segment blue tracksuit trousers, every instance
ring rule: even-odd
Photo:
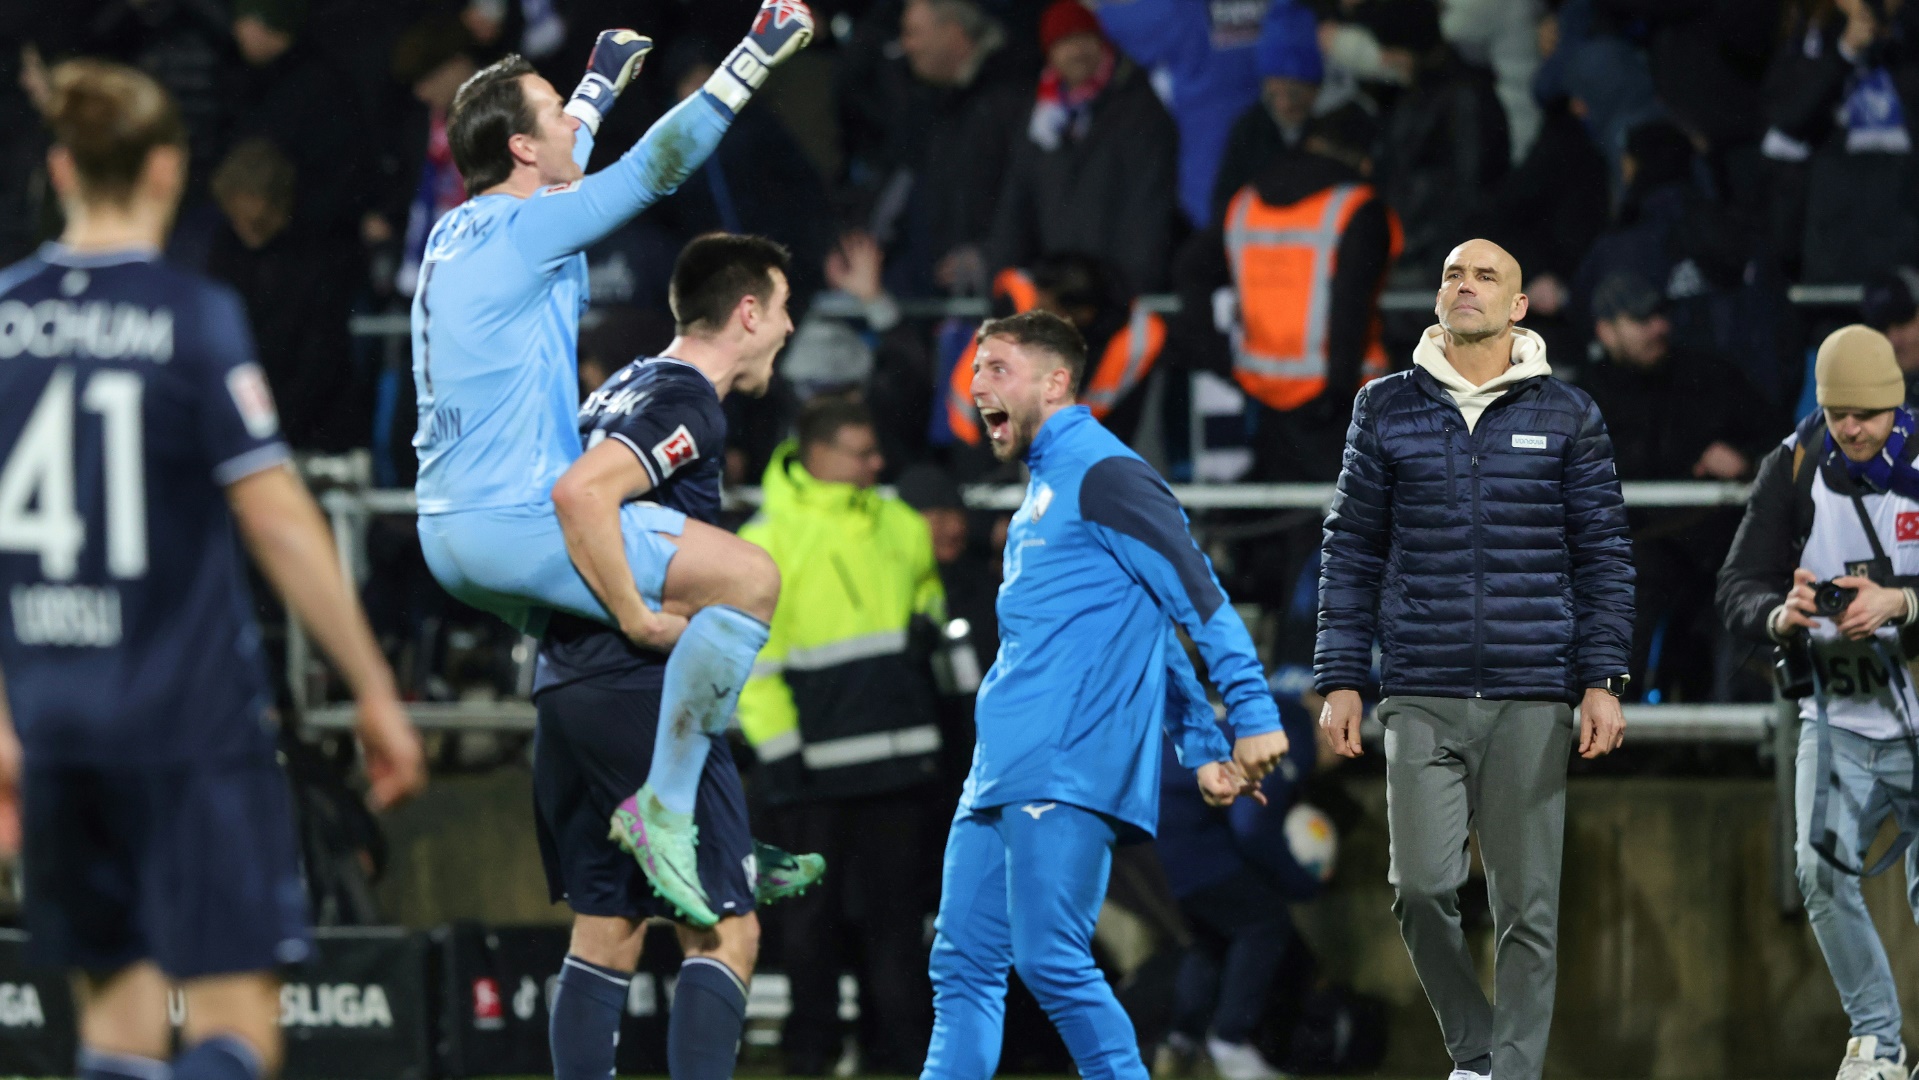
[[[945,855],[941,902],[931,963],[937,1017],[921,1080],[986,1080],[995,1073],[1000,1055],[1008,968],[1015,969],[1052,1020],[1086,1080],[1147,1080],[1133,1026],[1092,958],[1091,942],[1108,881],[1115,830],[1104,817],[1072,805],[1047,801],[960,812],[952,825]]]

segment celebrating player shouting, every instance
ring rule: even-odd
[[[922,1080],[986,1080],[998,1065],[1007,970],[1014,966],[1056,1026],[1085,1078],[1145,1079],[1133,1027],[1091,957],[1091,937],[1106,888],[1112,847],[1122,833],[1151,834],[1156,824],[1162,718],[1211,801],[1227,802],[1272,769],[1288,745],[1249,635],[1190,536],[1179,503],[1150,467],[1073,401],[1085,370],[1085,344],[1071,323],[1043,311],[988,322],[979,330],[972,389],[997,457],[1024,460],[1032,476],[1008,536],[998,607],[1002,646],[977,696],[977,751],[949,837],[932,963],[937,1018]],[[1224,697],[1237,744],[1229,749],[1171,627],[1175,622],[1195,641]]]

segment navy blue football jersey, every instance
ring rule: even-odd
[[[727,423],[720,398],[712,382],[695,367],[673,358],[640,358],[615,373],[583,402],[578,416],[581,439],[588,449],[609,438],[621,442],[639,458],[653,485],[644,498],[711,525],[717,522],[721,501]],[[623,635],[597,622],[556,614],[550,621],[540,650],[534,693],[591,678],[631,689],[658,689],[666,654],[637,647]]]
[[[0,274],[0,591],[0,673],[29,762],[37,764],[167,764],[257,753],[271,744],[263,725],[270,690],[224,486],[288,460],[267,384],[255,356],[241,301],[231,290],[136,251],[84,255],[51,244]]]

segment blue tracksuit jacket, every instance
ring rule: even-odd
[[[1229,726],[1236,737],[1269,732],[1282,726],[1249,635],[1188,531],[1185,515],[1159,475],[1079,405],[1055,413],[1039,430],[1027,458],[1032,478],[1009,532],[997,605],[1002,645],[977,697],[975,759],[961,799],[961,813],[1030,800],[1055,800],[1104,814],[1150,835],[1156,828],[1160,766],[1159,729],[1163,721],[1188,768],[1231,755],[1168,620],[1192,637],[1227,705]]]

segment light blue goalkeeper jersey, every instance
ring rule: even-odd
[[[616,164],[573,183],[548,187],[525,199],[509,195],[476,196],[441,217],[429,236],[411,316],[418,427],[413,441],[419,464],[416,491],[420,514],[429,514],[545,503],[556,480],[582,452],[576,424],[578,322],[589,297],[585,249],[625,223],[653,202],[673,192],[711,153],[731,122],[731,112],[702,90],[665,115]],[[584,167],[594,141],[584,126],[577,132],[574,158]]]

